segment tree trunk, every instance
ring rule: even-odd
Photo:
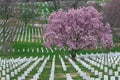
[[[72,49],[70,52],[72,60],[74,60],[75,62],[76,58],[75,60],[76,56],[76,52],[78,51]]]
[[[78,0],[75,0],[75,4],[74,2],[73,6],[76,10],[78,6]]]
[[[73,61],[74,60],[75,61],[76,54],[75,53],[71,53],[71,57]]]

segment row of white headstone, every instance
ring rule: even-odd
[[[60,49],[54,48],[50,48],[50,49],[43,47],[37,48],[39,47],[36,48],[29,48],[25,49],[27,48],[18,49],[20,48],[16,49],[15,49],[10,50],[14,53],[27,53],[25,52],[30,53],[28,52],[35,53],[51,53],[49,52],[54,53],[54,51],[58,50],[61,51]],[[9,52],[10,52],[9,48],[8,51]]]
[[[72,60],[72,59],[66,56],[66,57],[76,70],[81,77],[85,80],[100,80],[100,78],[94,78],[89,76],[89,74],[88,76],[86,72],[82,71],[82,69],[73,61]],[[88,68],[90,67],[90,69],[92,69],[91,66],[87,64],[79,59],[75,59],[78,61],[85,67]],[[107,75],[104,75],[104,80],[109,78],[108,77]],[[95,70],[94,74],[97,74],[98,72],[99,71]],[[102,76],[102,74],[99,75]]]
[[[67,68],[64,62],[62,57],[59,55],[59,59],[60,59],[62,65],[63,71],[67,71]]]
[[[42,65],[40,66],[38,70],[35,74],[36,75],[31,75],[34,77],[30,80],[39,80],[40,78],[41,73],[43,72],[48,60],[49,60],[50,56],[46,57],[46,59],[43,55],[41,58],[37,57],[33,58],[34,57],[26,58],[27,57],[21,58],[21,57],[14,59],[15,58],[9,59],[1,59],[0,57],[0,64],[1,62],[0,67],[0,79],[5,80],[11,80],[11,77],[14,77],[12,78],[16,77],[16,75],[22,71],[24,72],[18,76],[17,75],[17,80],[25,80],[28,75],[29,77],[29,73],[41,62],[39,61],[43,61]],[[54,80],[55,70],[55,54],[53,57],[51,69],[49,80]],[[61,56],[59,54],[59,58],[61,61],[62,66],[64,66],[63,69],[66,67],[64,62]],[[66,75],[66,78],[70,79],[69,78],[71,77]],[[27,66],[28,68],[25,70],[24,70]]]
[[[36,47],[38,48],[26,48],[18,49],[20,48],[14,49],[9,50],[8,48],[8,52],[10,52],[10,51],[14,53],[27,53],[25,52],[30,53],[44,53],[42,54],[49,53],[54,53],[56,51],[66,51],[66,49],[63,49],[53,48],[39,47],[40,48]]]
[[[111,80],[115,80],[117,77],[117,80],[120,80],[119,72],[120,72],[119,62],[120,60],[120,54],[117,52],[113,53],[105,54],[93,54],[95,55],[91,54],[92,55],[88,54],[84,56],[78,56],[78,54],[76,60],[81,64],[87,69],[91,71],[91,73],[94,73],[94,75],[98,76],[98,79]],[[96,67],[100,69],[100,71],[96,69]],[[81,59],[79,58],[83,58]],[[117,68],[117,72],[116,70]],[[109,77],[110,75],[110,79]],[[84,58],[84,61],[83,59]]]
[[[48,2],[34,2],[34,5],[39,5],[41,7],[42,6],[46,6],[46,7],[54,4],[52,3],[54,2],[50,1]],[[32,4],[30,3],[22,3],[23,6],[30,5]]]
[[[0,80],[10,80],[11,77],[14,77],[19,73],[26,67],[31,63],[34,61],[35,61],[34,64],[37,64],[38,60],[43,60],[44,56],[41,58],[37,58],[39,57],[31,58],[33,57],[27,58],[25,57],[21,59],[20,57],[16,59],[12,59],[8,60],[10,59],[0,60],[1,65],[0,68]],[[28,70],[23,73],[25,74],[22,74],[21,78],[21,79],[20,78],[19,76],[19,80],[21,80],[24,78],[25,78],[25,75],[26,77],[29,72],[30,70],[31,72],[32,66],[34,67],[34,65],[32,65],[31,67],[27,69]]]
[[[93,60],[91,60],[88,58],[84,60],[95,66],[101,69],[102,70],[104,70],[104,72],[108,72],[108,68],[111,67],[113,68],[111,69],[115,69],[118,68],[118,72],[120,68],[119,66],[117,68],[117,65],[119,65],[120,57],[119,59],[119,55],[115,54],[118,56],[116,58],[114,55],[112,59],[111,54],[109,54],[108,57],[108,62],[107,59],[106,61],[107,57],[106,55],[102,56],[100,57],[102,58],[97,58],[89,57]],[[105,58],[105,59],[104,60],[104,58]],[[96,60],[95,61],[95,59],[96,59]],[[105,66],[105,67],[104,68],[104,66]],[[106,67],[107,66],[109,67]]]
[[[40,9],[38,8],[34,10],[35,14],[41,14],[45,16],[46,14],[50,14],[50,12],[49,8]]]
[[[17,30],[14,29],[15,34],[16,33],[14,36],[13,41],[15,41],[20,42],[18,41],[25,42],[39,42],[37,41],[42,42],[43,38],[42,39],[43,34],[41,33],[43,33],[43,29],[42,28],[44,27],[36,28],[31,28],[33,29],[26,27],[20,27],[22,28],[18,28]],[[8,27],[6,31],[6,34],[5,35],[2,33],[3,29],[3,27],[0,31],[1,42],[3,42],[3,34],[5,37],[6,35],[6,40],[5,40],[6,42],[9,38],[11,34],[8,34],[14,31],[12,30]]]
[[[51,58],[50,57],[49,55],[44,61],[40,67],[37,72],[33,77],[31,80],[38,80],[39,78],[39,77],[43,71],[45,66],[46,66],[47,61]]]
[[[77,65],[72,59],[67,56],[65,56],[65,60],[66,58],[71,64],[77,72],[82,79],[85,80],[102,80],[100,79],[107,80],[120,80],[119,72],[120,72],[119,62],[120,60],[120,53],[116,52],[115,53],[103,54],[93,54],[79,55],[75,58],[77,62],[83,66],[81,66]],[[0,58],[0,74],[1,80],[10,80],[11,77],[14,77],[23,70],[30,64],[32,65],[26,69],[22,74],[18,76],[18,80],[21,80],[26,78],[29,74],[37,65],[40,61],[44,60],[42,64],[39,68],[37,72],[33,77],[31,80],[39,80],[40,78],[40,76],[44,69],[46,65],[48,60],[49,60],[50,56],[49,56],[44,59],[44,56],[40,57],[42,58],[37,57],[33,58],[34,57],[26,58],[27,57],[21,58],[21,57],[14,59],[15,58],[8,59],[4,59]],[[52,64],[51,69],[49,80],[54,80],[55,76],[55,56],[53,56]],[[59,56],[59,60],[60,60],[62,65],[63,71],[66,71],[67,69],[63,59],[60,54]],[[72,80],[72,78],[70,74],[66,74],[66,79],[68,80]],[[93,75],[97,77],[92,77],[90,76]],[[116,67],[114,68],[113,69],[113,64]],[[84,69],[83,71],[83,67],[87,70],[85,71]],[[106,62],[106,57],[108,61],[107,63]],[[105,64],[110,64],[111,64],[110,66]],[[92,75],[88,75],[89,74],[90,74]],[[102,65],[102,69],[101,67]],[[33,62],[35,63],[32,63]]]
[[[49,80],[54,80],[55,67],[55,55],[54,55],[52,63],[50,75]]]
[[[37,65],[40,61],[43,61],[44,57],[43,55],[42,58],[37,59],[29,68],[25,71],[24,72],[22,75],[18,77],[18,80],[24,80],[27,75],[28,77],[28,75]]]

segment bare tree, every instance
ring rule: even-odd
[[[0,3],[0,19],[3,20],[2,26],[3,28],[2,34],[3,33],[2,39],[3,37],[2,47],[2,51],[3,53],[7,53],[8,49],[8,47],[9,49],[13,40],[13,36],[15,35],[15,31],[16,27],[15,25],[17,21],[18,20],[14,17],[17,16],[14,14],[18,11],[15,11],[16,7],[15,9],[15,4],[16,0],[1,0]],[[9,28],[9,30],[7,33],[7,29]],[[6,40],[7,37],[9,38],[7,39]],[[9,37],[7,36],[9,35]]]

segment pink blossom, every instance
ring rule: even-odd
[[[45,40],[46,42],[45,43],[46,47],[56,46],[59,47],[67,47],[69,49],[75,49],[75,50],[87,48],[94,48],[99,46],[102,47],[111,47],[113,45],[113,41],[112,39],[113,37],[111,33],[110,26],[108,23],[104,26],[102,22],[103,18],[101,14],[94,8],[90,6],[89,7],[85,7],[78,9],[71,9],[67,11],[60,10],[57,12],[53,12],[50,16],[49,18],[47,27],[46,27],[44,36],[46,40]]]

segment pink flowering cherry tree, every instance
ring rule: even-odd
[[[55,46],[59,48],[66,48],[72,52],[72,57],[75,57],[74,51],[85,49],[91,49],[97,47],[101,47],[108,48],[112,46],[113,44],[113,37],[111,33],[110,25],[107,23],[105,26],[102,22],[103,18],[101,14],[95,8],[91,6],[87,6],[89,7],[84,7],[77,9],[71,9],[67,11],[60,10],[57,12],[53,12],[50,16],[48,22],[48,24],[44,32],[44,35],[45,41],[44,45],[49,48],[53,46]]]

